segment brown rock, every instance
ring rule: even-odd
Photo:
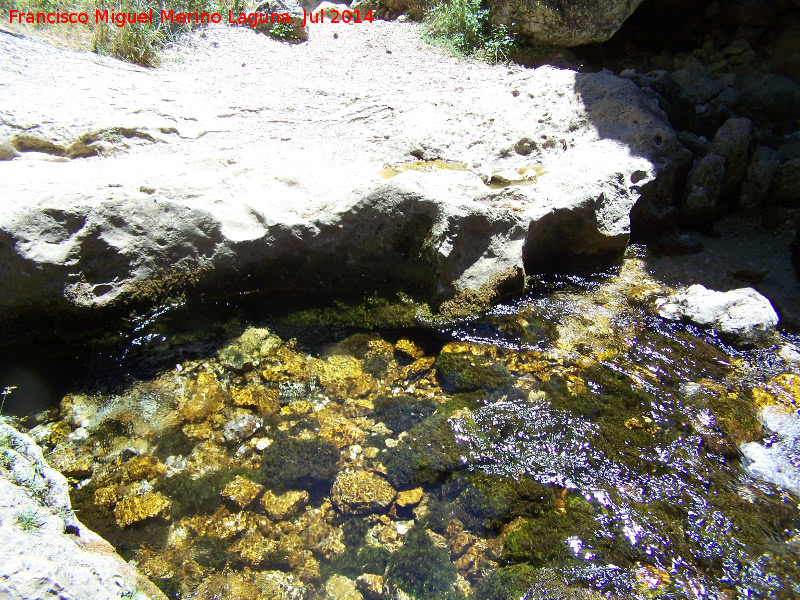
[[[115,518],[120,528],[124,528],[134,523],[139,522],[151,517],[160,516],[168,517],[172,502],[160,493],[150,493],[126,497],[121,500],[117,505],[114,511]]]
[[[227,484],[221,493],[222,498],[230,505],[237,510],[241,510],[245,508],[253,502],[263,490],[264,486],[260,485],[240,476],[236,476],[232,481]]]
[[[351,471],[349,472],[340,472],[334,482],[331,492],[331,498],[334,504],[343,514],[368,514],[386,510],[395,498],[396,492],[386,479],[375,473],[367,471]]]
[[[267,539],[259,531],[253,531],[246,534],[232,545],[229,549],[229,553],[237,560],[245,565],[257,568],[266,564],[275,559],[278,548],[278,544],[275,540]]]
[[[384,579],[381,575],[367,574],[359,576],[356,580],[356,585],[363,593],[366,596],[372,600],[380,600],[383,593],[383,583]]]
[[[290,491],[277,496],[271,491],[267,491],[262,497],[260,501],[261,506],[274,521],[283,521],[289,519],[295,515],[309,500],[308,492],[304,491]]]
[[[407,490],[399,492],[395,501],[398,506],[403,508],[417,505],[422,500],[423,494],[422,488],[416,488],[411,490]]]

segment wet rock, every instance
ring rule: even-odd
[[[367,471],[345,471],[338,474],[331,490],[331,499],[334,504],[342,513],[353,515],[374,513],[386,510],[395,498],[396,492],[385,478],[375,473]]]
[[[56,470],[68,477],[73,477],[81,479],[91,476],[95,468],[96,464],[93,455],[85,448],[75,448],[70,445],[66,446],[57,446],[47,457],[48,463]]]
[[[259,502],[261,506],[274,521],[285,521],[290,519],[300,511],[309,501],[309,493],[303,490],[301,491],[290,491],[276,496],[272,491],[267,491],[262,497]]]
[[[772,191],[772,196],[778,204],[786,206],[800,206],[800,157],[787,162],[779,167],[776,173]]]
[[[179,414],[182,419],[189,422],[198,422],[221,410],[224,404],[224,389],[212,374],[203,372],[197,375],[196,379],[187,391],[188,396],[179,409]]]
[[[800,409],[800,376],[792,373],[784,373],[768,381],[766,385],[753,388],[752,393],[755,404],[759,409],[763,409],[769,406],[773,406],[783,410],[793,412]]]
[[[127,496],[118,502],[114,510],[114,515],[117,523],[120,528],[124,528],[130,525],[152,517],[161,516],[167,518],[172,504],[170,500],[159,492],[149,492],[144,494]]]
[[[226,502],[237,510],[242,510],[251,504],[263,490],[264,486],[253,482],[243,477],[237,475],[232,481],[228,483],[222,491],[221,495]]]
[[[721,215],[722,207],[719,202],[725,179],[725,158],[715,153],[710,153],[695,163],[688,180],[686,197],[681,207],[682,214],[691,221],[697,223],[706,223]]]
[[[353,421],[342,416],[331,410],[324,410],[319,413],[320,432],[320,436],[340,449],[356,444],[360,444],[366,440],[366,433],[357,426]]]
[[[278,558],[278,543],[274,540],[265,538],[259,531],[251,531],[244,535],[229,547],[228,551],[234,560],[244,565],[254,568],[260,568],[266,565],[277,562]]]
[[[743,454],[746,459],[746,466],[753,475],[796,493],[800,493],[800,433],[800,416],[795,412],[788,412],[777,407],[767,406],[761,413],[765,427],[776,434],[777,438],[767,445],[756,442],[744,444],[741,448]]]
[[[327,580],[325,586],[326,596],[328,600],[363,600],[362,594],[356,587],[356,583],[352,580],[346,577],[339,575],[334,575]]]
[[[395,351],[411,360],[415,360],[424,356],[424,350],[412,341],[402,337],[395,345]]]
[[[245,571],[236,573],[216,573],[204,581],[192,595],[199,600],[214,600],[223,598],[233,600],[304,600],[306,596],[306,590],[293,576],[279,571],[269,571],[257,572]]]
[[[382,575],[367,574],[363,574],[356,579],[356,586],[365,596],[371,600],[378,600],[382,599],[384,579]]]
[[[758,146],[747,169],[739,197],[739,207],[745,210],[756,210],[763,207],[767,199],[772,184],[779,165],[778,156],[774,150],[765,146]]]
[[[222,366],[235,371],[242,371],[253,368],[258,365],[261,359],[272,354],[282,343],[281,339],[265,328],[248,328],[242,335],[217,353],[217,358]]]
[[[723,201],[733,197],[739,186],[744,178],[748,164],[753,132],[752,122],[746,118],[732,118],[727,121],[719,128],[712,142],[712,152],[725,158],[725,173],[721,191]]]
[[[738,346],[752,346],[771,342],[774,330],[778,323],[778,317],[768,299],[751,288],[744,288],[723,292],[709,290],[701,285],[693,285],[683,293],[660,299],[656,303],[658,313],[661,317],[673,320],[684,320],[700,326],[714,329],[724,339]]]
[[[472,391],[482,389],[487,390],[508,388],[511,384],[510,374],[504,365],[486,353],[487,347],[475,344],[452,342],[445,345],[436,360],[437,373],[445,388],[457,392]]]
[[[232,419],[225,424],[222,432],[226,442],[231,443],[239,442],[250,438],[263,425],[263,421],[259,418],[249,413]]]
[[[360,361],[351,356],[341,355],[334,355],[327,358],[316,365],[316,372],[320,384],[331,397],[340,400],[362,396],[374,390],[376,385],[373,377],[363,371]]]

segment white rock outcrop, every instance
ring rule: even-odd
[[[228,58],[217,73],[214,61],[152,72],[106,58],[54,49],[24,38],[0,37],[0,105],[0,142],[6,137],[18,156],[1,164],[5,200],[0,206],[0,311],[118,306],[201,284],[206,292],[248,288],[277,293],[296,291],[323,294],[402,291],[438,303],[461,293],[519,289],[526,270],[559,264],[581,264],[620,255],[629,240],[632,213],[645,224],[673,213],[673,192],[690,159],[659,107],[632,82],[605,72],[587,74],[551,67],[512,70],[486,65],[466,65],[446,56],[424,62],[406,78],[419,84],[409,89],[403,76],[374,78],[375,70],[395,68],[393,56],[368,50],[414,32],[378,21],[368,28],[339,30],[336,44],[344,44],[335,64],[321,57],[306,77],[297,78],[296,60],[315,59],[315,37],[302,46],[287,46],[243,29],[208,29],[208,52],[224,52],[233,45],[251,57],[246,78],[232,71]],[[505,186],[492,181],[493,172],[519,172],[521,180]],[[91,157],[68,159],[78,141]],[[62,73],[58,95],[52,93],[51,73]],[[386,180],[386,164],[406,171]],[[192,77],[203,77],[208,85],[196,87]]]
[[[45,598],[108,600],[118,600],[122,597],[159,600],[167,599],[149,580],[142,577],[116,553],[110,544],[81,524],[70,507],[67,482],[63,475],[50,468],[43,458],[41,450],[30,437],[5,424],[0,424],[0,537],[0,597],[16,600],[37,600]]]

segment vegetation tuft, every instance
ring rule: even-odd
[[[495,63],[508,61],[511,53],[515,48],[515,38],[505,25],[495,25],[490,22],[489,11],[484,0],[441,0],[429,10],[426,17],[427,33],[430,40],[449,48],[459,54],[467,56],[478,55],[491,62]]]
[[[34,509],[29,509],[16,513],[15,520],[16,525],[26,532],[34,534],[38,534],[41,528],[44,524],[44,520],[40,514]]]
[[[84,12],[89,15],[89,24],[76,26],[92,32],[92,50],[99,54],[107,55],[144,66],[156,66],[158,62],[158,52],[168,43],[175,40],[178,35],[198,26],[194,23],[188,24],[160,22],[160,12],[162,8],[183,13],[220,13],[227,16],[228,9],[238,13],[243,7],[243,0],[176,0],[166,5],[160,0],[121,0],[115,4],[92,0],[0,0],[0,7],[6,11],[14,8],[22,12]],[[153,12],[153,23],[125,22],[123,27],[111,21],[111,10],[118,14]],[[96,10],[103,12],[108,10],[109,22],[95,23]],[[60,24],[56,27],[65,27]]]

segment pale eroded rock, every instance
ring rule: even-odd
[[[769,342],[779,319],[769,300],[750,287],[723,292],[709,290],[701,285],[692,285],[685,292],[657,300],[657,311],[660,316],[672,320],[684,320],[700,326],[714,329],[724,339],[737,345],[750,346]]]

